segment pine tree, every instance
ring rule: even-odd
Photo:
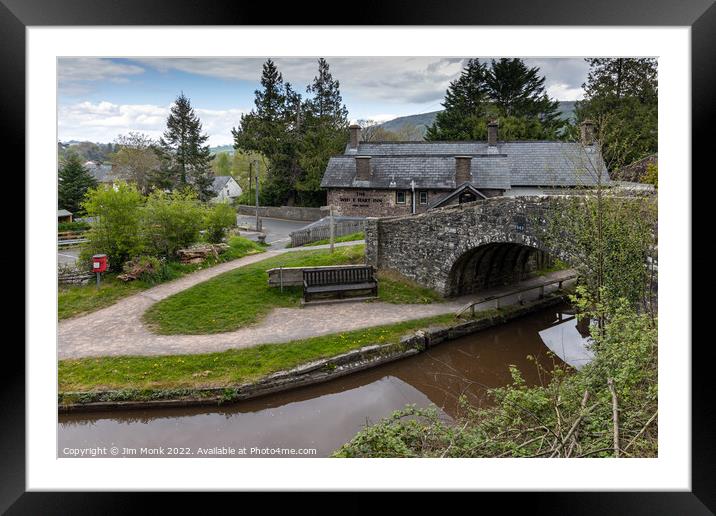
[[[301,147],[300,164],[303,175],[297,186],[304,204],[320,205],[325,203],[325,193],[320,187],[321,178],[330,157],[341,152],[345,146],[348,139],[348,111],[342,100],[339,81],[333,79],[327,60],[320,58],[318,62],[318,74],[306,90],[311,97],[305,101],[302,112],[304,113],[303,132],[299,131],[303,139]]]
[[[565,123],[560,120],[558,102],[550,99],[544,89],[545,78],[540,76],[538,68],[528,68],[521,59],[508,59],[492,60],[490,68],[476,59],[470,59],[460,77],[451,83],[443,103],[445,109],[437,115],[434,124],[427,129],[426,140],[484,140],[487,136],[487,124],[490,119],[496,119],[500,126],[500,139],[554,139],[560,137]]]
[[[656,152],[658,148],[658,98],[657,59],[639,58],[595,58],[586,60],[590,65],[590,71],[586,82],[583,86],[586,97],[575,105],[577,122],[591,118],[597,125],[597,129],[604,157],[610,169],[614,170]]]
[[[295,192],[295,185],[300,173],[297,162],[299,135],[301,128],[301,99],[299,94],[294,91],[289,83],[284,83],[282,76],[272,59],[268,59],[263,66],[261,81],[261,89],[255,91],[254,109],[250,113],[242,115],[239,127],[232,129],[235,150],[248,153],[257,152],[264,156],[268,163],[268,171],[264,183],[260,186],[261,190],[262,202],[273,204],[291,203]]]
[[[492,104],[496,109],[499,116],[533,119],[538,119],[544,128],[545,136],[554,135],[558,129],[564,125],[559,116],[558,102],[550,99],[547,94],[544,87],[545,77],[539,75],[539,67],[528,68],[522,59],[515,58],[504,58],[497,60],[492,60],[490,70],[487,77],[488,93]]]
[[[182,187],[191,185],[201,200],[207,200],[214,195],[211,189],[211,185],[213,181],[213,173],[211,169],[211,157],[209,147],[206,143],[208,135],[202,133],[202,124],[191,105],[190,101],[182,92],[175,101],[167,121],[167,128],[160,140],[160,145],[163,151],[162,155],[170,160],[170,164],[163,169],[166,182],[172,181],[174,187]]]
[[[81,204],[88,189],[98,186],[95,179],[83,165],[81,159],[76,153],[70,152],[66,156],[58,174],[59,178],[58,185],[58,208],[65,209],[74,214],[82,214],[84,211]]]
[[[459,78],[451,82],[443,102],[444,111],[438,113],[432,126],[427,129],[426,140],[465,140],[476,139],[475,130],[475,125],[486,117],[488,105],[487,86],[486,82],[488,74],[487,66],[474,57],[468,61]]]

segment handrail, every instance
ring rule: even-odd
[[[487,296],[470,302],[455,313],[455,318],[459,318],[462,314],[468,310],[471,310],[472,315],[474,318],[475,310],[475,306],[484,302],[496,300],[496,308],[499,309],[499,300],[503,298],[518,294],[518,301],[521,302],[521,294],[527,291],[537,289],[541,289],[540,298],[544,296],[544,287],[550,285],[559,283],[558,289],[562,290],[562,283],[569,280],[577,278],[579,274],[573,274],[568,276],[552,279],[537,285],[526,287],[503,294]]]

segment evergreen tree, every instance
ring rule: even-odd
[[[66,156],[62,165],[58,173],[59,177],[58,186],[58,208],[67,210],[74,214],[83,214],[84,212],[82,205],[85,195],[88,190],[97,186],[97,181],[83,165],[81,159],[77,154],[70,152]]]
[[[490,119],[498,120],[501,139],[554,139],[561,136],[564,125],[559,116],[558,102],[550,99],[544,89],[545,78],[540,76],[538,68],[528,68],[521,59],[508,59],[492,60],[490,69],[477,59],[470,59],[460,77],[451,83],[443,103],[444,110],[437,114],[434,124],[427,129],[426,140],[484,140],[487,136],[487,124]]]
[[[302,112],[304,113],[304,127],[298,132],[302,140],[301,151],[299,163],[302,170],[302,179],[296,184],[301,196],[302,204],[315,205],[325,204],[325,193],[319,186],[330,156],[340,153],[344,148],[348,139],[348,111],[342,100],[339,81],[333,79],[327,60],[320,58],[318,62],[318,74],[307,88],[307,93],[312,96],[304,103]]]
[[[577,122],[591,118],[597,125],[597,131],[605,160],[612,171],[658,151],[658,98],[657,59],[641,58],[595,58],[586,60],[590,65],[590,71],[586,82],[583,86],[586,98],[576,103],[575,109]]]
[[[164,181],[173,181],[173,187],[191,185],[201,200],[207,200],[214,195],[211,189],[213,181],[213,173],[211,169],[211,156],[209,147],[206,143],[208,136],[202,133],[202,124],[191,105],[190,101],[182,92],[171,107],[171,112],[167,120],[167,128],[160,140],[160,145],[163,151],[162,156],[170,159],[170,163],[163,171]]]
[[[451,82],[442,105],[445,109],[438,113],[432,126],[428,128],[425,136],[426,140],[466,140],[477,139],[476,125],[487,116],[488,104],[488,94],[487,83],[488,71],[486,65],[480,62],[479,59],[473,58],[468,61],[459,78]]]
[[[539,67],[528,68],[522,60],[517,58],[508,59],[503,58],[496,61],[492,59],[491,68],[487,77],[488,92],[491,102],[499,116],[532,119],[537,119],[544,128],[544,137],[555,136],[558,129],[564,125],[559,116],[559,103],[550,99],[547,94],[544,87],[545,77],[539,75]]]
[[[247,153],[257,152],[264,156],[268,163],[268,171],[264,183],[260,186],[262,203],[274,204],[291,203],[295,194],[295,187],[300,171],[298,167],[298,145],[301,126],[301,96],[292,89],[290,84],[284,82],[281,74],[273,61],[269,58],[263,65],[261,81],[262,89],[255,91],[254,109],[250,113],[242,115],[239,127],[232,129],[235,150]]]

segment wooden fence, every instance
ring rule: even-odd
[[[330,225],[326,224],[296,231],[290,233],[291,243],[291,247],[298,247],[313,242],[330,238]],[[336,238],[365,230],[365,222],[362,220],[351,220],[349,221],[340,221],[335,223],[334,228],[334,234]]]
[[[85,235],[87,231],[59,231],[58,234],[58,246],[62,247],[67,246],[67,247],[81,244],[87,242]]]

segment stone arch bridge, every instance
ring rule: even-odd
[[[493,286],[509,284],[525,278],[530,272],[551,264],[555,257],[569,263],[568,245],[554,245],[551,249],[546,245],[545,231],[547,223],[546,212],[560,202],[559,196],[547,197],[498,197],[434,210],[418,215],[382,218],[367,218],[366,223],[366,261],[377,268],[394,270],[446,296],[454,296],[476,292]]]

